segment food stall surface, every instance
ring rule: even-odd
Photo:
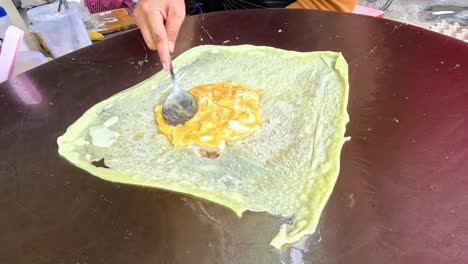
[[[468,45],[461,41],[406,24],[356,15],[302,10],[248,10],[188,17],[183,26],[176,53],[204,44],[231,45],[247,44],[266,45],[290,50],[305,51],[329,50],[342,52],[349,65],[350,89],[348,109],[351,121],[346,132],[353,139],[344,146],[341,159],[341,172],[332,195],[321,218],[317,232],[300,245],[279,252],[271,248],[268,243],[284,220],[260,213],[246,213],[240,220],[234,213],[214,204],[167,191],[110,183],[99,179],[71,165],[58,155],[56,140],[86,109],[116,93],[148,78],[161,69],[155,54],[147,49],[138,31],[131,31],[47,63],[0,85],[0,146],[0,196],[1,212],[0,263],[360,263],[468,263],[468,215],[467,188],[468,98]]]

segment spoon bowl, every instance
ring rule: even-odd
[[[162,107],[162,115],[166,123],[172,126],[182,125],[193,117],[196,113],[198,109],[197,102],[193,95],[185,91],[180,89],[177,85],[173,69],[172,62],[170,64],[170,73],[172,81],[173,87],[172,91],[165,100]]]

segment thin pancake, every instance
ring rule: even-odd
[[[174,62],[181,88],[187,90],[202,84],[225,82],[242,84],[253,89],[263,89],[261,96],[262,127],[253,134],[245,139],[228,144],[224,154],[214,159],[206,159],[196,154],[192,147],[174,148],[164,135],[160,134],[154,121],[153,108],[161,103],[171,90],[168,74],[161,72],[141,83],[95,105],[67,129],[66,133],[58,139],[59,153],[77,166],[100,178],[110,181],[154,187],[189,194],[212,201],[230,208],[240,216],[245,210],[264,211],[277,216],[292,217],[292,224],[284,224],[271,243],[276,248],[295,243],[315,231],[321,213],[332,191],[338,175],[341,147],[347,139],[344,135],[347,121],[348,79],[347,64],[340,53],[330,52],[316,52],[302,53],[271,48],[245,45],[232,47],[218,46],[202,46],[191,49],[179,56]],[[106,168],[93,166],[91,161],[105,160]]]

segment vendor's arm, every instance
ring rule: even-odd
[[[332,11],[348,12],[352,12],[357,4],[357,0],[298,0],[287,7],[288,8],[295,8],[312,9]]]

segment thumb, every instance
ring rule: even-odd
[[[185,17],[184,8],[171,7],[169,10],[165,26],[169,43],[169,49],[172,54],[174,51],[174,47],[180,28],[183,21]]]

